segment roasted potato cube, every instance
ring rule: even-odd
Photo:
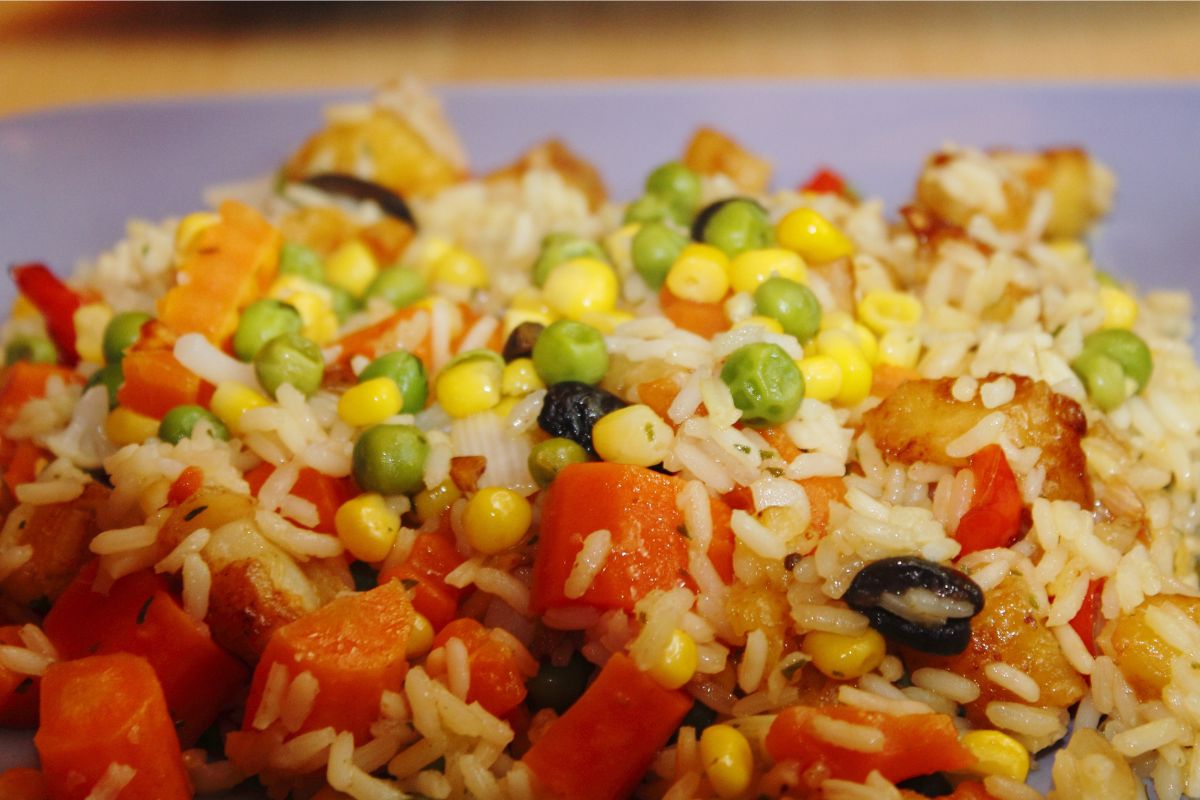
[[[727,135],[710,128],[704,127],[698,129],[687,146],[683,159],[684,165],[702,175],[726,174],[740,188],[749,193],[756,194],[766,191],[770,181],[772,168],[770,163],[748,151]]]
[[[1112,658],[1130,685],[1142,700],[1159,699],[1171,676],[1171,662],[1180,652],[1161,638],[1146,621],[1147,608],[1173,606],[1200,625],[1200,598],[1172,595],[1160,595],[1149,598],[1131,612],[1107,623],[1097,640],[1103,653]]]
[[[591,208],[596,209],[605,202],[607,195],[603,181],[598,170],[588,161],[571,150],[565,143],[558,139],[550,139],[531,148],[510,164],[493,172],[486,177],[489,182],[495,182],[518,179],[528,172],[538,170],[550,170],[558,173],[566,183],[579,191],[586,197]]]
[[[1084,234],[1091,225],[1108,211],[1111,205],[1115,184],[1112,174],[1080,148],[1050,149],[1034,154],[1001,154],[996,157],[1011,164],[1034,190],[1049,189],[1052,201],[1051,213],[1046,225],[1045,234],[1047,238],[1075,238]]]

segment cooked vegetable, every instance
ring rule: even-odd
[[[502,487],[486,487],[475,493],[467,503],[462,520],[463,530],[467,539],[477,551],[487,554],[499,553],[518,545],[528,532],[532,519],[532,508],[526,499],[512,490]]]
[[[273,396],[284,382],[289,384],[307,396],[312,394],[320,385],[324,372],[324,356],[316,343],[298,333],[283,333],[267,341],[256,353],[253,360],[256,375],[260,384]]]
[[[751,426],[758,427],[786,422],[794,417],[804,396],[804,379],[794,361],[777,344],[758,342],[745,345],[732,353],[725,361],[720,376],[731,392],[734,404],[743,412],[743,420]]]
[[[427,377],[424,365],[417,357],[406,351],[395,351],[378,357],[364,368],[358,377],[360,383],[381,378],[389,378],[398,387],[402,400],[401,413],[414,414],[424,409],[428,391]]]
[[[450,538],[449,524],[447,519],[442,530],[417,535],[408,557],[402,562],[380,572],[379,581],[381,585],[389,580],[398,579],[410,594],[413,605],[417,612],[426,618],[435,630],[440,630],[456,616],[457,605],[462,589],[445,583],[445,577],[465,560],[456,550]]]
[[[232,340],[232,344],[235,355],[243,361],[253,361],[258,352],[270,341],[276,337],[286,333],[300,333],[303,327],[303,320],[294,306],[274,299],[262,299],[250,304],[242,313]]]
[[[559,320],[541,332],[532,350],[532,359],[539,375],[548,385],[574,381],[589,384],[596,384],[608,368],[608,357],[602,334],[592,326],[570,320]]]
[[[1072,363],[1072,367],[1085,383],[1090,397],[1102,411],[1109,411],[1120,405],[1127,398],[1126,379],[1132,379],[1136,384],[1136,392],[1141,392],[1145,388],[1153,368],[1152,358],[1148,347],[1138,335],[1128,330],[1114,328],[1094,332],[1084,339],[1082,352]]]
[[[363,294],[366,299],[379,298],[385,300],[397,309],[406,307],[425,297],[428,291],[425,281],[417,271],[401,267],[392,267],[379,272]]]
[[[724,300],[729,290],[729,259],[720,249],[706,244],[692,243],[683,248],[668,269],[664,286],[671,295],[688,302],[704,304],[716,304]]]
[[[199,404],[206,387],[194,373],[182,366],[170,351],[160,350],[136,350],[126,354],[120,365],[125,380],[118,391],[117,399],[121,406],[149,417],[160,419],[177,406]]]
[[[539,413],[538,423],[542,430],[553,436],[569,439],[583,447],[586,452],[593,454],[592,430],[597,420],[603,416],[625,406],[625,402],[607,391],[578,381],[564,381],[550,386],[544,399],[542,409]]]
[[[54,364],[58,363],[58,352],[53,342],[47,337],[38,335],[30,335],[12,338],[5,347],[5,364],[9,366],[20,361],[25,361],[33,363]]]
[[[118,405],[120,389],[124,382],[124,374],[120,363],[111,363],[97,369],[88,379],[84,386],[85,392],[95,386],[103,386],[107,392],[110,411]]]
[[[1019,537],[1023,504],[1018,485],[1002,449],[997,445],[988,445],[970,457],[970,468],[974,478],[974,491],[970,508],[962,515],[954,535],[962,547],[960,557],[982,549],[1010,546]]]
[[[502,351],[502,355],[505,361],[509,363],[521,359],[527,359],[532,357],[533,349],[545,327],[542,323],[531,321],[525,321],[515,326],[505,341]]]
[[[384,494],[409,494],[422,485],[424,464],[429,452],[429,445],[423,433],[416,427],[409,425],[386,424],[373,426],[362,433],[354,446],[353,455],[353,470],[355,479],[363,489]]]
[[[581,445],[571,439],[556,437],[541,441],[532,447],[528,459],[528,465],[531,474],[540,486],[547,487],[564,467],[573,463],[581,463],[588,460],[588,454]]]
[[[112,317],[105,328],[103,336],[103,351],[105,362],[109,364],[117,364],[122,360],[127,350],[139,340],[143,326],[152,319],[151,315],[141,312],[132,311],[118,314]]]
[[[298,242],[284,242],[280,249],[278,271],[280,275],[294,275],[319,284],[325,282],[325,268],[323,260],[317,252]]]
[[[666,202],[671,211],[671,217],[681,224],[688,224],[699,202],[702,188],[699,176],[680,162],[674,161],[663,164],[649,173],[645,182],[645,193],[657,196]]]
[[[612,267],[604,261],[590,257],[572,258],[555,267],[547,277],[543,290],[543,296],[547,305],[556,313],[571,320],[580,320],[592,315],[605,315],[614,311],[619,297],[619,281]]]
[[[177,406],[164,415],[158,430],[158,438],[175,445],[185,438],[191,438],[196,426],[202,422],[207,425],[209,434],[216,439],[228,440],[230,435],[228,429],[221,420],[201,406],[188,404]]]
[[[550,233],[543,239],[539,255],[533,266],[532,277],[534,285],[540,287],[544,286],[552,271],[559,265],[576,258],[593,258],[607,263],[607,256],[602,248],[595,242],[569,233]]]
[[[57,347],[60,361],[69,367],[78,363],[79,355],[76,349],[76,334],[74,314],[84,304],[80,295],[68,287],[44,265],[32,263],[10,267],[10,273],[18,291],[34,305],[45,320],[47,331]]]
[[[634,266],[647,285],[656,290],[660,288],[665,280],[670,269],[689,242],[687,237],[663,222],[651,221],[642,224],[632,239],[631,254]]]
[[[852,255],[855,249],[852,241],[839,229],[823,216],[813,209],[802,207],[791,211],[780,220],[776,232],[780,245],[796,252],[807,261],[816,264],[822,264]]]
[[[526,695],[525,681],[531,676],[522,674],[518,657],[510,645],[504,640],[497,638],[485,627],[473,619],[461,618],[446,625],[435,637],[433,647],[442,647],[452,638],[458,638],[467,649],[470,680],[466,701],[477,702],[494,715],[503,717],[523,702]]]
[[[692,229],[694,238],[717,247],[731,258],[744,251],[771,246],[773,238],[773,231],[765,210],[758,202],[747,198],[730,198],[713,204],[702,210],[695,218]]]
[[[4,665],[0,665],[0,726],[7,728],[32,728],[38,725],[38,713],[40,681],[37,677],[14,672]],[[25,647],[20,635],[21,625],[5,625],[0,627],[0,646]],[[0,789],[4,785],[0,779]],[[1,793],[0,797],[7,797]]]
[[[663,315],[672,321],[676,326],[705,338],[710,338],[730,328],[730,321],[726,315],[723,303],[709,303],[695,302],[676,297],[665,284],[659,292],[659,300]]]

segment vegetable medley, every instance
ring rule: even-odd
[[[433,99],[404,85],[368,104],[335,110],[271,180],[176,221],[131,223],[127,240],[70,279],[38,262],[11,267],[19,295],[5,329],[0,391],[0,614],[0,725],[34,729],[39,765],[0,773],[2,798],[180,798],[236,790],[302,798],[949,798],[1023,800],[1041,795],[1026,783],[1037,757],[1052,771],[1038,785],[1055,797],[1137,797],[1148,779],[1163,799],[1200,791],[1200,590],[1192,559],[1200,424],[1186,298],[1166,292],[1144,295],[1095,268],[1082,236],[1111,203],[1112,177],[1080,149],[1024,153],[944,147],[921,165],[913,199],[893,221],[829,167],[800,186],[769,191],[772,165],[713,128],[698,131],[679,158],[654,167],[631,203],[611,202],[597,170],[559,141],[546,141],[492,175],[474,176]]]

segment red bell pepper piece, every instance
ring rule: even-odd
[[[848,185],[842,175],[833,169],[826,167],[821,167],[801,186],[801,190],[810,192],[836,194],[849,197],[851,194]]]
[[[169,506],[179,506],[202,488],[204,477],[203,470],[195,466],[187,466],[179,475],[168,489],[167,501]]]
[[[1009,546],[1019,537],[1022,506],[1021,495],[1014,475],[1000,447],[994,444],[985,447],[971,456],[969,465],[974,477],[974,495],[971,506],[961,519],[955,532],[955,537],[962,547],[960,557],[978,550]]]
[[[10,273],[18,289],[39,311],[45,319],[47,329],[59,352],[60,360],[68,366],[74,366],[79,358],[76,348],[76,337],[74,313],[83,303],[80,295],[68,287],[43,264],[31,263],[10,267]]]
[[[1090,582],[1082,604],[1079,610],[1069,623],[1082,640],[1091,655],[1095,656],[1097,652],[1095,638],[1095,625],[1100,605],[1100,597],[1104,582],[1100,580]]]

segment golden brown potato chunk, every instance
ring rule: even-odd
[[[550,139],[529,149],[512,163],[489,174],[486,179],[492,182],[518,179],[527,172],[538,170],[550,170],[558,173],[566,183],[579,191],[586,197],[591,208],[596,209],[605,202],[607,195],[605,186],[598,170],[588,161],[571,150],[565,143],[558,139]]]
[[[922,461],[959,467],[967,465],[967,458],[951,458],[945,447],[995,410],[1007,416],[1006,433],[1018,447],[1036,446],[1042,449],[1040,464],[1047,468],[1043,496],[1052,499],[1072,500],[1087,508],[1092,504],[1092,491],[1086,472],[1086,458],[1080,444],[1087,427],[1086,418],[1076,402],[1052,391],[1046,383],[1023,376],[1009,375],[1016,385],[1013,401],[994,409],[985,408],[978,395],[969,402],[959,402],[950,394],[955,378],[913,380],[902,384],[878,406],[864,415],[864,423],[877,445],[889,458],[906,463]],[[987,381],[1000,376],[988,375]]]
[[[929,222],[933,226],[948,226],[965,229],[974,217],[987,217],[999,230],[1010,231],[1021,230],[1026,224],[1034,199],[1032,189],[1010,165],[974,150],[949,150],[933,154],[927,159],[917,182],[914,206],[934,218]]]
[[[684,165],[702,175],[726,174],[740,188],[750,193],[758,194],[766,191],[769,185],[772,169],[769,162],[755,155],[724,134],[711,128],[699,128],[687,146],[683,159]]]
[[[257,506],[253,498],[216,487],[204,487],[178,506],[160,529],[157,542],[160,559],[168,554],[185,538],[197,529],[205,528],[212,532],[231,522],[253,519]]]
[[[1171,662],[1180,652],[1161,638],[1146,621],[1146,610],[1152,607],[1174,606],[1200,625],[1200,598],[1171,595],[1159,595],[1148,599],[1130,613],[1108,623],[1097,640],[1103,653],[1113,659],[1130,685],[1142,700],[1159,699],[1171,676]]]
[[[906,651],[905,660],[908,668],[935,667],[951,671],[974,680],[982,690],[979,698],[966,706],[968,717],[977,724],[987,725],[985,710],[988,703],[995,700],[1023,702],[1006,690],[1002,689],[985,676],[984,669],[989,663],[1004,662],[1029,674],[1041,686],[1041,695],[1036,705],[1044,707],[1065,708],[1080,700],[1087,690],[1086,683],[1065,658],[1054,635],[1037,617],[1024,580],[1018,576],[1011,576],[986,594],[984,610],[972,620],[972,636],[967,649],[959,655],[947,657],[934,656],[914,651]]]
[[[1047,238],[1072,238],[1081,236],[1099,218],[1109,211],[1115,183],[1111,173],[1080,148],[1050,149],[1037,154],[999,155],[999,160],[1009,160],[1034,190],[1047,189],[1051,193],[1052,207],[1045,231]]]

